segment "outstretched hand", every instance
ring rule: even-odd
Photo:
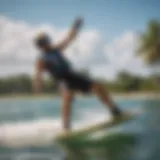
[[[74,19],[76,20],[74,21],[72,26],[67,36],[66,37],[61,43],[57,44],[56,48],[57,48],[62,51],[63,50],[68,46],[70,42],[74,39],[79,31],[80,27],[82,26],[83,20],[82,18],[76,18],[78,19]]]
[[[74,21],[74,25],[76,29],[78,29],[82,26],[83,22],[83,18],[80,17],[78,18]]]

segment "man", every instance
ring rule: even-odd
[[[119,116],[121,112],[120,111],[109,96],[105,91],[102,85],[84,76],[78,74],[73,71],[72,70],[68,62],[65,58],[63,54],[64,49],[68,48],[67,47],[76,36],[78,33],[80,28],[81,28],[83,21],[83,20],[79,18],[74,21],[70,31],[67,36],[63,41],[56,45],[52,45],[49,36],[44,33],[37,36],[35,40],[36,46],[43,52],[41,56],[42,57],[37,60],[35,67],[36,65],[36,74],[34,80],[34,87],[36,92],[39,92],[41,88],[42,84],[42,72],[44,71],[48,71],[53,78],[61,85],[61,90],[63,103],[62,110],[63,126],[65,130],[69,130],[70,128],[70,118],[71,106],[73,99],[73,98],[75,91],[88,92],[92,92],[96,94],[104,104],[105,105],[109,108],[113,116]]]

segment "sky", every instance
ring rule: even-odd
[[[38,54],[37,50],[33,44],[33,39],[36,34],[41,31],[45,31],[50,34],[55,42],[57,42],[64,38],[74,19],[79,16],[83,17],[85,22],[81,32],[76,39],[65,52],[67,57],[75,68],[88,68],[90,72],[93,76],[109,79],[113,79],[120,71],[125,70],[133,74],[146,75],[153,73],[155,69],[146,66],[141,60],[141,59],[135,56],[135,49],[138,44],[138,37],[140,33],[144,31],[149,20],[154,19],[160,19],[160,0],[26,0],[0,0],[0,43],[1,41],[0,50],[0,77],[22,73],[26,73],[33,74],[34,70],[34,62]]]

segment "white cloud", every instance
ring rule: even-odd
[[[147,67],[140,58],[135,56],[135,50],[137,46],[138,36],[136,33],[129,31],[130,32],[126,32],[119,37],[114,40],[110,43],[105,46],[104,51],[107,58],[109,62],[108,66],[113,69],[114,67],[114,72],[115,70],[113,77],[120,71],[125,71],[129,72],[133,74],[136,74],[144,76],[149,75],[151,72],[151,68]],[[153,70],[152,71],[153,73]]]
[[[104,49],[104,51],[111,64],[115,66],[116,67],[121,69],[125,67],[129,60],[130,60],[134,58],[134,49],[136,38],[137,40],[136,34],[135,34],[131,32],[127,32],[122,35],[122,36],[117,38],[112,42],[106,45]]]
[[[80,33],[80,35],[76,40],[66,51],[66,55],[72,62],[74,66],[78,68],[82,68],[89,67],[94,76],[98,76],[108,78],[113,78],[117,72],[124,69],[132,73],[137,74],[141,74],[145,75],[150,73],[150,70],[146,68],[140,60],[134,56],[134,48],[136,43],[137,37],[136,33],[131,32],[127,32],[116,38],[111,42],[106,45],[100,34],[97,30],[91,30]],[[38,52],[34,46],[33,42],[33,38],[35,34],[41,31],[45,31],[51,35],[54,39],[58,41],[64,37],[66,33],[66,30],[61,30],[55,27],[48,24],[43,24],[39,26],[34,26],[34,25],[19,21],[15,21],[2,16],[0,16],[0,52],[0,76],[8,75],[18,73],[33,73],[33,63],[36,57]]]

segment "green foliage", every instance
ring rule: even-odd
[[[0,79],[0,94],[16,93],[17,94],[24,93],[26,94],[31,93],[33,92],[32,81],[32,77],[31,77],[27,75],[18,75],[16,76],[15,76],[3,78]],[[46,79],[44,82],[43,92],[46,93],[52,93],[57,92],[56,88],[53,81],[49,79]]]
[[[140,40],[139,44],[140,43],[137,50],[137,54],[141,56],[142,56],[142,57],[145,61],[146,63],[151,64],[156,64],[160,62],[160,21],[156,20],[153,20],[149,22],[147,28],[145,32],[140,35]]]
[[[130,74],[126,72],[120,72],[117,77],[117,79],[113,82],[109,82],[105,83],[106,89],[107,87],[110,91],[119,92],[137,92],[141,91],[148,92],[160,92],[160,83],[158,81],[159,77],[155,75],[149,77],[145,77],[135,76]]]
[[[157,75],[153,75],[149,77],[145,77],[135,76],[130,74],[126,72],[120,72],[117,77],[114,81],[105,81],[103,80],[102,82],[106,88],[110,91],[117,92],[137,92],[141,91],[154,92],[160,92],[160,77]],[[18,75],[16,76],[8,77],[4,78],[0,78],[0,94],[9,94],[11,93],[20,94],[22,93],[29,94],[33,92],[32,85],[32,79],[30,76],[26,75]],[[44,93],[55,93],[59,92],[57,90],[58,88],[55,82],[51,79],[45,79],[44,83],[43,92]]]

